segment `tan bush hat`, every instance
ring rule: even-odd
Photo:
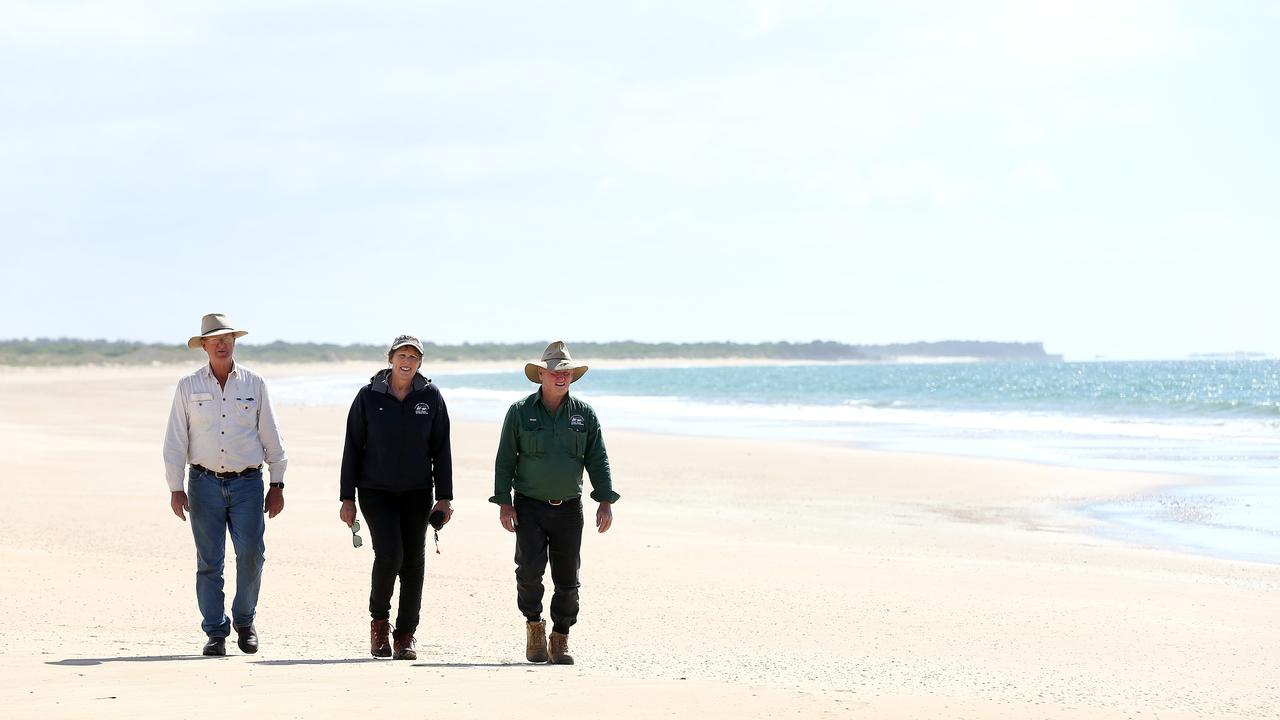
[[[201,322],[201,334],[189,338],[188,347],[192,349],[200,349],[202,338],[231,334],[236,338],[248,335],[247,331],[237,330],[232,327],[224,314],[215,313],[203,315]]]
[[[527,363],[525,367],[526,378],[535,383],[540,383],[537,370],[544,368],[552,371],[573,370],[571,382],[575,382],[587,372],[588,366],[584,363],[573,360],[566,345],[563,341],[555,341],[548,345],[540,360]]]

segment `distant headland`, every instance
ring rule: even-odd
[[[1046,353],[1042,343],[1018,343],[975,341],[949,341],[878,345],[856,345],[831,341],[744,343],[729,342],[653,343],[626,341],[604,342],[569,342],[575,355],[586,358],[621,360],[664,359],[711,360],[725,359],[888,362],[918,360],[1017,361],[1059,362],[1062,356]],[[182,344],[146,343],[97,339],[44,338],[0,340],[0,366],[133,365],[189,362],[198,354]],[[263,344],[238,344],[236,356],[247,362],[328,362],[384,360],[385,346],[366,344],[297,343],[279,341]],[[487,361],[522,360],[540,356],[546,343],[467,343],[450,345],[424,343],[425,361]]]

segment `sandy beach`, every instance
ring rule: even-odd
[[[606,431],[620,501],[611,532],[584,538],[581,622],[572,632],[573,667],[532,666],[523,661],[523,621],[514,606],[513,538],[499,527],[490,495],[496,425],[454,424],[456,515],[441,536],[441,554],[429,553],[417,662],[389,662],[369,658],[367,600],[371,548],[352,549],[348,529],[337,520],[337,483],[346,407],[276,407],[290,461],[285,513],[267,524],[267,561],[257,623],[263,649],[255,656],[202,657],[190,528],[169,512],[160,448],[174,385],[187,367],[0,371],[0,480],[8,506],[0,521],[4,592],[0,594],[0,703],[9,718],[185,717],[210,712],[234,717],[343,718],[378,716],[621,718],[861,717],[865,718],[1274,718],[1280,710],[1280,567],[1197,556],[1106,540],[1080,508],[1181,480],[984,460],[877,453],[823,445],[658,436]],[[266,378],[376,369],[359,366],[258,366]]]

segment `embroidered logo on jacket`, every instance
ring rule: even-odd
[[[420,415],[425,415],[429,414],[429,405],[426,403],[417,403],[415,406],[415,414]]]
[[[585,420],[584,416],[580,415],[572,415],[569,420],[571,427],[585,427]]]

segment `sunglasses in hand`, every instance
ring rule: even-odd
[[[360,523],[358,519],[355,519],[350,527],[352,532],[352,542],[353,548],[358,548],[362,546],[362,539],[358,534],[361,529]]]

